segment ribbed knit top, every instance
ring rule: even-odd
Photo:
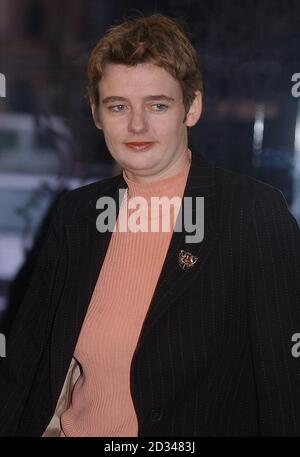
[[[148,222],[157,218],[150,209],[151,197],[182,197],[190,167],[190,161],[187,162],[183,169],[175,175],[153,183],[139,183],[129,179],[123,170],[123,176],[128,186],[121,205],[115,230],[112,234],[108,249],[81,330],[74,354],[83,371],[74,387],[70,408],[61,416],[62,436],[111,436],[136,437],[138,433],[138,424],[130,388],[130,370],[132,358],[138,342],[139,337],[168,249],[179,208],[174,212],[169,231],[162,231],[161,224],[158,231],[151,231],[151,225],[148,224],[148,231],[121,231],[117,229],[122,222],[129,219],[135,210],[128,209],[129,202],[135,197],[141,197],[145,199],[140,208],[148,212]],[[170,210],[164,208],[159,215],[160,222],[164,212]],[[187,151],[191,161],[191,150]]]

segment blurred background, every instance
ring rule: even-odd
[[[200,150],[213,164],[257,178],[278,188],[284,193],[292,213],[300,222],[300,83],[300,10],[300,2],[296,0],[246,0],[242,1],[226,0],[145,0],[139,1],[117,0],[0,0],[0,262],[0,318],[6,308],[15,306],[24,294],[47,219],[60,192],[111,176],[119,172],[106,147],[101,133],[94,127],[85,95],[85,72],[89,54],[108,26],[119,23],[126,18],[142,14],[162,13],[180,20],[199,54],[204,72],[205,108],[200,123],[189,132],[191,151]]]

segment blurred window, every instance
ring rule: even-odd
[[[1,154],[1,150],[8,149],[12,149],[17,147],[18,145],[18,132],[14,131],[11,129],[1,129],[0,140],[0,152]]]
[[[43,35],[45,27],[45,14],[44,5],[39,1],[35,0],[31,2],[26,10],[25,19],[25,31],[26,35],[32,38],[41,38]]]
[[[38,193],[31,190],[17,189],[6,189],[0,188],[0,205],[1,209],[0,216],[0,232],[7,231],[22,232],[29,223],[31,229],[35,229],[38,225],[51,202],[51,195],[42,191]]]

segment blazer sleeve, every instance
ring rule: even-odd
[[[300,332],[300,232],[297,222],[289,211],[285,199],[279,190],[271,189],[256,200],[254,209],[253,218],[250,228],[248,249],[249,267],[249,288],[248,292],[249,302],[249,322],[250,336],[257,393],[257,400],[260,434],[264,436],[300,436],[300,354],[295,349],[296,339]]]
[[[11,326],[9,333],[6,337],[6,358],[0,358],[0,436],[14,436],[36,374],[46,341],[50,338],[52,306],[51,298],[56,279],[62,243],[61,205],[58,203],[54,212],[41,250],[36,263],[32,279]]]

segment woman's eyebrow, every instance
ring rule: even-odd
[[[155,100],[162,100],[170,102],[174,102],[176,100],[173,98],[163,94],[160,94],[156,95],[151,95],[144,97],[145,102],[146,101]],[[102,104],[106,104],[111,102],[120,101],[129,101],[127,98],[119,96],[111,96],[107,97],[102,100]]]

